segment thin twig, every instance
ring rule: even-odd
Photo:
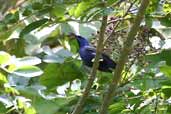
[[[100,30],[100,34],[99,39],[97,45],[97,47],[95,59],[91,73],[87,84],[85,88],[85,92],[84,90],[83,94],[79,100],[73,112],[71,113],[74,114],[81,114],[81,113],[83,109],[83,107],[89,94],[94,81],[96,76],[97,69],[99,65],[99,62],[100,54],[103,48],[103,44],[105,31],[107,24],[107,16],[103,16],[102,23]],[[105,8],[105,3],[104,6]]]
[[[105,39],[104,44],[105,45],[106,44],[108,39],[109,39],[116,33],[116,29],[120,24],[121,23],[125,20],[128,20],[124,18],[128,15],[128,14],[130,10],[137,0],[134,0],[134,2],[132,2],[126,12],[123,16],[121,16],[123,17],[118,20],[115,21],[118,22],[114,25],[113,30],[109,36]],[[129,18],[128,17],[128,19],[129,19]]]
[[[102,104],[100,108],[100,114],[107,114],[107,111],[108,107],[110,104],[112,100],[112,98],[116,91],[118,85],[122,77],[122,75],[121,75],[124,68],[124,66],[127,61],[128,55],[130,52],[132,48],[132,46],[135,36],[137,33],[141,22],[145,13],[145,9],[146,9],[149,3],[149,0],[142,0],[141,5],[138,12],[133,25],[131,28],[130,33],[129,31],[128,36],[126,42],[124,43],[124,47],[121,53],[121,55],[119,59],[119,61],[116,67],[113,78],[112,83],[110,84],[106,94],[105,94]]]

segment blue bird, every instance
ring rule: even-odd
[[[81,36],[77,35],[76,35],[72,33],[71,36],[74,36],[76,38],[79,45],[79,53],[81,58],[83,62],[86,66],[91,67],[93,66],[94,59],[96,54],[96,49],[90,45],[87,39]],[[115,70],[116,64],[111,58],[110,60],[110,57],[103,53],[100,55],[99,64],[98,70],[105,72],[112,72],[113,70],[114,68]]]

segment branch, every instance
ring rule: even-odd
[[[121,18],[114,20],[113,21],[113,22],[117,22],[113,28],[113,30],[109,36],[105,39],[104,44],[105,45],[106,44],[108,39],[112,37],[116,32],[116,29],[123,21],[131,19],[132,18],[125,18],[128,14],[133,5],[135,4],[137,0],[134,0],[130,5],[125,13],[122,17],[123,18]],[[109,25],[112,21],[108,23]],[[121,0],[119,1],[123,1],[125,0]]]
[[[115,93],[118,85],[122,77],[122,75],[121,75],[124,68],[124,66],[127,61],[128,55],[130,52],[132,48],[133,41],[138,30],[141,22],[145,13],[145,9],[146,9],[149,3],[149,0],[142,0],[141,5],[138,12],[133,25],[131,28],[130,33],[129,31],[128,36],[126,42],[125,42],[123,50],[122,49],[121,55],[114,74],[112,82],[109,86],[109,87],[104,97],[102,104],[100,108],[100,114],[107,114],[107,112],[108,106],[109,106],[113,96]]]
[[[100,34],[99,39],[97,44],[97,48],[96,53],[95,60],[93,64],[92,70],[87,84],[85,88],[84,92],[82,96],[79,100],[73,112],[71,113],[74,114],[81,114],[81,113],[83,109],[84,103],[85,103],[87,98],[89,94],[94,81],[96,76],[97,69],[99,65],[99,62],[100,54],[103,48],[103,44],[105,31],[107,24],[107,16],[103,16],[102,23],[100,30]]]

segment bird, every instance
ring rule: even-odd
[[[92,67],[93,65],[93,63],[95,59],[96,53],[96,49],[92,46],[91,46],[89,42],[85,37],[71,33],[70,36],[74,36],[72,37],[76,38],[77,41],[79,46],[79,54],[83,62],[83,64],[84,64],[89,67]],[[112,60],[109,56],[104,53],[101,53],[100,56],[98,70],[104,72],[113,72],[113,68],[114,70],[116,66],[116,62]]]

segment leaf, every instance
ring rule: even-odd
[[[83,14],[89,7],[90,3],[89,5],[89,2],[83,2],[79,3],[74,13],[74,16],[77,18]]]
[[[65,58],[53,55],[45,55],[43,59],[44,62],[49,63],[63,63],[65,59]]]
[[[50,48],[45,47],[44,50],[44,51],[47,55],[44,56],[43,61],[49,63],[62,63],[66,60],[65,59],[72,56],[72,53],[71,52],[67,50],[62,47],[59,47],[54,50],[57,52],[53,52]]]
[[[171,95],[171,91],[170,93],[171,89],[171,86],[162,86],[162,91],[167,98],[169,98]]]
[[[43,3],[39,2],[35,2],[32,4],[32,8],[35,10],[39,10],[42,9],[43,5]]]
[[[5,114],[7,110],[5,107],[5,105],[3,105],[0,101],[0,114]]]
[[[0,31],[4,31],[7,30],[7,26],[4,22],[0,21]]]
[[[168,14],[164,17],[159,19],[160,23],[165,26],[167,27],[171,27],[171,14]]]
[[[1,30],[0,33],[0,41],[2,41],[8,39],[9,37],[12,33],[17,27],[18,26],[13,26],[7,29],[7,30],[2,32]]]
[[[16,23],[19,19],[19,12],[18,11],[16,12],[13,14],[14,13],[9,13],[6,15],[4,20],[6,24],[12,23]]]
[[[80,70],[78,66],[72,62],[66,62],[68,63],[58,64],[48,64],[45,68],[44,73],[40,78],[41,85],[42,84],[46,86],[50,89],[55,88],[57,86],[62,85],[66,83],[75,79],[79,79],[83,78],[84,75],[83,74]]]
[[[49,20],[45,18],[40,20],[39,20],[31,23],[22,30],[19,36],[20,37],[22,37],[30,32],[44,24]]]
[[[24,39],[20,38],[16,39],[11,39],[6,41],[5,46],[7,50],[9,53],[18,57],[22,57],[26,55],[25,52],[25,43]]]
[[[110,5],[114,4],[117,0],[107,0],[107,4]]]
[[[75,6],[70,9],[69,12],[70,15],[76,17],[77,18],[85,14],[85,12],[89,11],[89,8],[95,5],[96,3],[97,5],[97,0],[93,0],[89,1],[83,1],[79,3],[75,8]]]
[[[51,13],[53,15],[57,17],[63,17],[65,13],[66,9],[66,8],[65,4],[54,4],[56,5],[52,8]]]
[[[21,64],[21,66],[34,65],[40,64],[41,63],[41,59],[37,58],[39,57],[29,56],[25,56],[25,57],[18,59],[20,64]]]
[[[161,0],[150,0],[149,6],[148,7],[146,13],[149,14],[156,11],[159,5],[160,1]]]
[[[19,76],[27,77],[31,77],[40,76],[43,72],[41,69],[35,66],[23,66],[21,67],[20,67],[14,70],[12,73]]]
[[[108,111],[112,114],[119,114],[124,108],[125,110],[125,103],[123,102],[119,102],[115,103],[109,106],[109,110],[111,111]]]
[[[25,108],[25,114],[37,114],[35,109],[34,108],[30,106],[30,107]]]
[[[1,73],[0,74],[0,84],[3,83],[4,83],[8,82],[5,75]]]
[[[37,114],[56,114],[56,112],[60,114],[59,108],[65,107],[65,106],[69,101],[70,103],[70,99],[72,98],[53,98],[53,100],[49,100],[45,99],[40,96],[40,90],[42,89],[37,86],[28,86],[30,87],[20,88],[19,89],[19,90],[21,94],[21,95],[28,96],[26,97],[32,100],[31,104],[32,102],[32,106],[36,109]],[[65,113],[60,113],[63,114]]]
[[[171,66],[164,65],[166,66],[161,66],[160,69],[160,71],[164,73],[167,77],[171,79]]]
[[[11,58],[11,56],[7,53],[3,51],[0,51],[0,65],[3,64],[4,64],[8,62],[9,62],[9,61]]]
[[[163,7],[163,11],[167,14],[169,14],[171,11],[171,6],[170,2],[166,0],[164,4],[162,5]]]
[[[168,49],[166,50],[161,51],[163,52],[148,55],[146,55],[145,59],[146,57],[146,60],[150,62],[150,65],[154,65],[161,61],[166,61],[166,64],[170,66],[171,66],[171,59],[170,61],[171,55],[171,49]]]
[[[60,23],[61,32],[65,34],[70,34],[68,33],[74,32],[74,30],[72,26],[71,26],[67,23],[62,23],[61,25]]]

